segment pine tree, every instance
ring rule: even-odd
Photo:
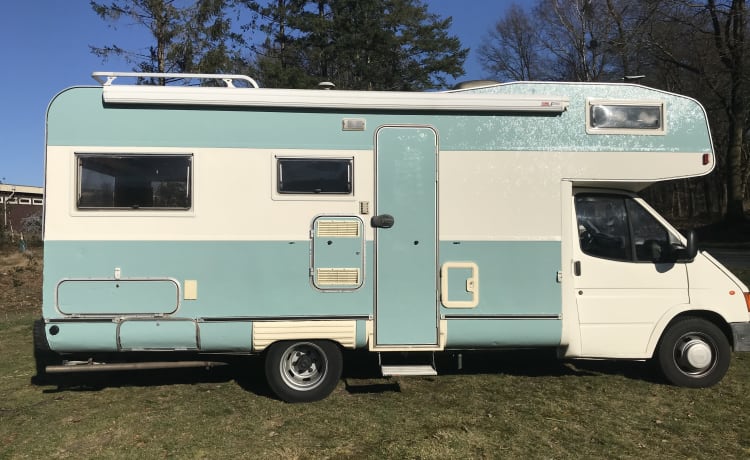
[[[456,77],[463,74],[463,65],[469,50],[461,48],[459,39],[449,34],[451,19],[442,19],[428,11],[427,6],[419,0],[273,0],[263,6],[256,2],[248,2],[250,8],[268,22],[260,29],[266,33],[266,39],[258,51],[258,65],[264,86],[277,87],[310,87],[321,81],[332,81],[341,89],[389,90],[421,90],[445,87],[448,76]]]
[[[134,66],[134,70],[142,72],[179,72],[212,73],[231,72],[242,65],[239,50],[241,35],[232,31],[231,22],[226,13],[232,2],[228,0],[203,0],[187,2],[172,0],[115,0],[105,3],[90,1],[91,8],[104,20],[115,23],[128,22],[148,30],[154,42],[145,50],[128,50],[113,44],[101,47],[90,46],[91,52],[105,60],[113,56],[121,57]],[[166,79],[158,79],[158,84],[167,84]]]

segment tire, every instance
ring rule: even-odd
[[[265,359],[265,369],[267,381],[271,389],[281,400],[292,403],[317,401],[325,398],[334,390],[338,383],[342,373],[343,363],[341,351],[335,343],[328,341],[283,341],[274,343],[269,347]]]
[[[47,384],[50,380],[49,376],[46,372],[46,366],[54,364],[58,364],[60,360],[59,355],[51,350],[46,337],[45,324],[43,320],[39,319],[34,321],[33,326],[33,353],[35,361],[36,375],[32,377],[32,383],[37,384]]]
[[[715,385],[723,378],[729,368],[731,356],[731,349],[727,338],[715,324],[701,318],[689,317],[677,321],[668,327],[662,336],[656,351],[656,358],[659,369],[667,381],[677,386],[695,388],[703,388]]]

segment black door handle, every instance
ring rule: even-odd
[[[385,228],[383,229],[391,228],[394,224],[395,221],[393,216],[388,214],[377,215],[372,217],[370,222],[372,227],[377,228]]]
[[[581,263],[580,261],[576,261],[575,260],[573,269],[574,271],[574,275],[577,276],[581,276]]]

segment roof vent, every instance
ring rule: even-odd
[[[472,80],[470,81],[460,82],[456,84],[453,88],[455,90],[463,90],[484,87],[493,86],[501,84],[500,82],[492,80]]]
[[[335,84],[331,82],[327,81],[323,81],[325,82],[320,82],[318,85],[318,89],[326,90],[330,90],[335,89]]]
[[[641,83],[639,82],[647,76],[643,75],[627,75],[622,78],[626,82]]]

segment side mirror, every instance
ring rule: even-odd
[[[677,251],[677,262],[692,262],[695,258],[697,254],[698,250],[697,234],[696,234],[695,230],[691,230],[686,234],[687,242],[686,247]]]

